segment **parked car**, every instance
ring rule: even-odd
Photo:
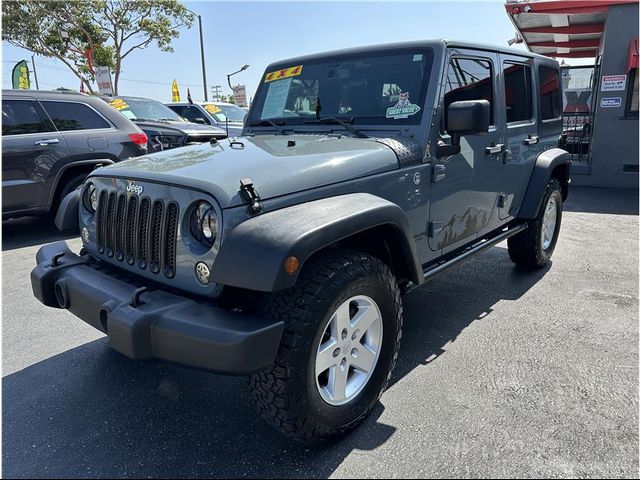
[[[203,124],[216,126],[226,131],[228,130],[229,136],[237,136],[241,135],[244,124],[244,120],[247,114],[245,110],[233,104],[221,102],[205,102],[189,103],[184,102],[180,103],[166,103],[167,106],[179,115],[193,122]]]
[[[109,97],[101,97],[123,115],[134,122],[147,134],[149,141],[149,150],[153,152],[194,144],[208,142],[212,139],[222,139],[227,137],[225,130],[211,126],[191,122],[177,114],[172,110],[168,108],[161,102],[146,98],[125,96]]]
[[[402,335],[402,295],[506,239],[511,260],[525,270],[548,266],[560,232],[563,203],[569,193],[569,153],[556,147],[562,129],[560,72],[557,61],[525,51],[442,40],[376,46],[307,56],[274,63],[267,68],[250,109],[244,136],[186,150],[153,154],[95,171],[85,183],[68,218],[81,226],[84,255],[75,255],[63,241],[42,247],[31,278],[35,296],[45,305],[67,309],[109,336],[109,346],[133,359],[163,359],[202,369],[250,376],[250,391],[261,417],[284,433],[306,444],[321,444],[340,438],[362,422],[381,396],[391,376]]]
[[[108,164],[147,153],[147,139],[145,134],[134,124],[94,97],[77,93],[16,90],[3,90],[2,97],[2,208],[3,218],[40,214],[55,210],[61,198],[80,185],[88,173],[98,166]]]

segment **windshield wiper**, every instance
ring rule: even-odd
[[[348,123],[352,123],[354,119],[353,117],[349,117],[342,120],[336,117],[326,117],[313,120],[305,120],[304,123],[307,124],[339,124],[347,130],[354,134],[357,138],[368,138],[368,136]]]
[[[283,121],[276,122],[269,119],[264,119],[259,121],[249,123],[249,126],[272,126],[281,134],[283,134],[283,129],[280,127],[286,123]]]

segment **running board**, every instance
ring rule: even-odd
[[[438,275],[447,271],[461,263],[483,252],[514,235],[518,234],[528,228],[526,223],[511,227],[507,230],[500,233],[494,237],[482,240],[479,242],[464,250],[459,254],[448,260],[430,267],[423,272],[424,280],[426,282],[431,280]],[[412,283],[407,283],[402,287],[403,293],[407,293],[418,286]]]

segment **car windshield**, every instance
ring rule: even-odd
[[[126,117],[132,120],[172,121],[184,122],[185,120],[163,104],[161,102],[149,99],[122,97],[117,97],[107,102]]]
[[[355,124],[381,124],[385,125],[418,124],[421,118],[433,57],[432,49],[415,49],[389,50],[322,58],[301,64],[282,64],[268,70],[257,92],[248,122],[256,124],[269,120],[294,125],[332,117],[346,119]]]
[[[227,118],[229,122],[243,122],[247,112],[235,105],[226,105],[218,103],[209,103],[202,106],[219,122],[227,122]]]

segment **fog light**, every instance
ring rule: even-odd
[[[83,227],[81,231],[81,235],[84,242],[85,243],[89,243],[89,232],[87,228],[85,227]]]

